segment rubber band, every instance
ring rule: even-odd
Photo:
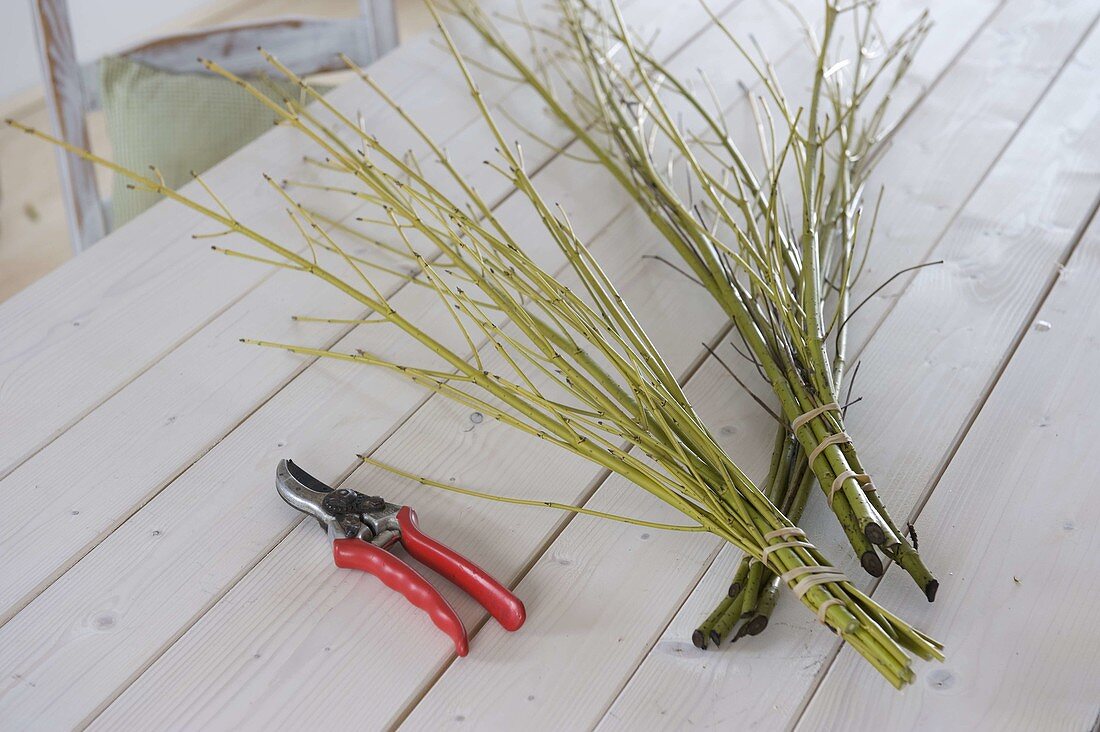
[[[788,536],[800,536],[804,538],[806,536],[803,530],[796,526],[792,526],[788,527],[784,527],[768,532],[763,535],[763,539],[767,542],[777,538],[784,538]]]
[[[861,475],[850,469],[848,469],[838,474],[831,485],[828,495],[828,502],[831,507],[836,492],[842,487],[844,482],[849,478],[854,478]]]
[[[802,576],[803,578],[790,587],[800,600],[812,587],[822,584],[837,582],[848,581],[846,576],[834,567],[826,565],[804,565],[792,569],[780,575],[781,581],[788,584]]]
[[[820,623],[826,624],[826,612],[830,606],[844,606],[845,604],[843,601],[837,598],[829,598],[822,603],[817,612],[817,617]]]
[[[802,565],[794,568],[780,575],[780,580],[785,583],[789,583],[802,575],[809,574],[827,572],[836,572],[835,568],[828,565]]]
[[[842,573],[836,571],[831,573],[824,573],[810,576],[801,580],[791,588],[800,600],[812,587],[823,584],[847,581],[847,577]]]
[[[792,432],[795,432],[811,420],[829,411],[841,411],[840,405],[836,402],[831,402],[810,410],[791,421],[791,426]]]
[[[845,480],[849,478],[854,478],[860,486],[864,493],[876,492],[877,490],[870,475],[865,473],[857,473],[850,469],[844,471],[836,476],[829,490],[828,497],[828,503],[831,506],[835,494],[842,486]]]
[[[828,447],[832,445],[836,445],[851,442],[851,438],[847,432],[842,432],[828,436],[820,442],[808,456],[808,464],[812,466],[815,459]]]
[[[804,547],[809,548],[815,548],[814,545],[808,542],[796,540],[797,541],[789,541],[767,546],[763,549],[760,561],[766,564],[768,555],[774,551],[784,548]]]

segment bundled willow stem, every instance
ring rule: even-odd
[[[869,246],[876,216],[863,216],[863,188],[888,132],[885,121],[888,104],[927,31],[927,17],[921,16],[891,42],[876,32],[875,1],[850,3],[843,10],[832,0],[824,2],[824,25],[819,37],[806,25],[815,60],[808,103],[800,107],[785,95],[774,68],[760,49],[750,53],[714,13],[710,18],[756,74],[759,94],[744,93],[757,121],[760,164],[731,138],[719,97],[704,75],[700,81],[713,99],[705,101],[693,92],[694,83],[679,77],[632,36],[614,0],[604,12],[591,0],[557,0],[562,22],[557,27],[530,29],[556,43],[540,64],[527,61],[473,0],[451,0],[446,7],[473,27],[515,75],[536,91],[554,116],[587,147],[596,162],[609,171],[686,263],[689,275],[703,286],[731,319],[757,370],[769,382],[779,402],[782,425],[811,460],[810,468],[865,571],[880,577],[884,565],[876,549],[909,573],[931,602],[939,585],[887,511],[845,427],[839,394],[844,375],[851,288],[860,272],[856,254],[861,236]],[[840,46],[838,24],[847,16],[855,42],[854,58],[833,59]],[[747,592],[756,592],[759,569],[753,571]],[[560,79],[539,71],[540,66],[558,70]],[[796,495],[799,487],[787,485],[784,494]]]
[[[344,352],[262,341],[251,341],[309,356],[338,359],[382,369],[618,474],[686,515],[690,525],[668,525],[549,502],[502,498],[454,486],[364,457],[367,461],[429,486],[524,504],[544,505],[657,528],[710,532],[758,559],[792,589],[800,601],[898,687],[914,680],[909,653],[928,659],[942,659],[942,646],[875,604],[830,563],[802,534],[718,445],[652,342],[562,212],[544,201],[524,168],[522,151],[505,139],[470,72],[440,22],[443,39],[452,48],[474,102],[497,144],[497,158],[489,163],[532,205],[554,245],[567,261],[571,285],[538,266],[467,179],[455,169],[438,144],[364,73],[359,74],[403,118],[444,172],[428,177],[411,156],[391,150],[271,56],[272,66],[300,86],[313,103],[308,107],[289,99],[275,99],[212,62],[206,68],[238,84],[320,148],[327,171],[344,176],[347,185],[331,187],[359,198],[375,212],[361,218],[360,236],[371,244],[371,257],[353,256],[318,216],[299,204],[285,187],[271,180],[272,193],[282,198],[304,244],[276,241],[239,220],[203,185],[213,204],[166,188],[156,175],[139,174],[28,128],[22,128],[127,177],[136,186],[177,201],[266,250],[267,256],[240,254],[324,280],[370,313],[358,320],[372,328],[391,328],[419,350],[423,358],[394,358],[364,350]],[[438,296],[438,309],[427,315],[406,314],[383,291],[382,281],[396,270],[383,262],[394,257],[419,268],[415,283]],[[301,322],[338,320],[306,315]]]
[[[726,597],[722,598],[714,610],[698,627],[692,636],[693,644],[704,650],[711,642],[719,646],[728,636],[732,642],[746,635],[757,635],[765,630],[778,597],[779,577],[765,565],[750,556],[743,556],[738,565]],[[780,426],[776,433],[771,463],[763,488],[770,501],[796,525],[800,520],[814,481],[814,474],[808,468],[806,457],[799,444],[785,427]],[[732,632],[738,622],[742,623],[736,633]]]

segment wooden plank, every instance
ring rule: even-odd
[[[77,261],[66,264],[0,306],[0,415],[0,478],[43,447],[271,275],[255,269],[232,268],[190,239],[193,233],[208,232],[211,227],[177,205],[156,205],[138,221],[111,233]],[[371,74],[446,144],[477,117],[452,60],[425,35],[371,66]],[[268,216],[276,205],[258,171],[266,171],[277,179],[316,180],[317,170],[301,162],[310,145],[288,128],[266,134],[206,173],[205,178],[241,220],[272,220],[265,230],[284,240],[292,240],[293,227],[281,217]],[[362,110],[367,125],[399,150],[414,142],[395,115],[359,84],[351,82],[330,93],[339,107]],[[488,77],[482,85],[485,98],[496,101],[517,88],[514,83]],[[329,198],[330,214],[343,217],[355,209],[354,202]],[[457,37],[466,41],[475,57],[486,52],[458,28]],[[661,16],[647,7],[646,15]]]
[[[1096,132],[1080,133],[1097,120],[1088,73],[1100,45],[1094,37],[1052,89],[932,257],[946,257],[950,270],[924,270],[870,345],[857,391],[866,398],[848,419],[869,459],[873,458],[898,514],[904,515],[934,483],[971,416],[973,406],[997,376],[1006,350],[1061,253],[1073,239],[1076,222],[1090,211],[1097,181]],[[796,717],[801,701],[794,688],[808,689],[836,647],[833,638],[813,626],[792,602],[781,603],[768,633],[720,653],[695,651],[684,639],[727,584],[738,553],[724,550],[603,720],[603,728],[629,728],[640,720],[675,719],[712,727],[732,718],[747,726],[778,726]],[[1042,9],[1027,3],[1011,3],[936,94],[924,121],[912,120],[924,132],[911,138],[914,153],[925,149],[936,175],[920,186],[938,200],[937,181],[975,182],[978,171],[952,170],[951,154],[964,164],[977,154],[987,158],[1010,134],[1003,126],[1019,119],[1043,86],[1031,71],[1054,74],[1060,61],[1049,56],[1051,47],[1070,49],[1089,26],[1095,10],[1087,2]],[[914,598],[910,585],[908,595],[890,594],[885,604],[920,624],[930,609]],[[819,509],[807,513],[807,527],[815,537],[830,529]],[[921,520],[922,551],[927,552],[938,542]],[[928,561],[950,585],[950,567],[934,556]],[[925,665],[918,686],[943,671],[941,666]],[[913,227],[896,244],[921,241]],[[947,585],[931,612],[953,594]],[[881,697],[897,696],[877,685]],[[936,230],[933,218],[925,220],[930,231]],[[906,177],[924,169],[916,163]]]
[[[315,596],[330,596],[334,574],[328,569],[303,589],[299,553],[309,540],[311,526],[304,525],[266,559],[176,646],[96,721],[107,728],[125,724],[224,726],[277,720],[346,721],[346,711],[325,702],[338,684],[340,696],[361,694],[359,685],[369,683],[375,698],[392,701],[375,710],[379,720],[390,717],[391,704],[397,713],[408,697],[409,685],[418,683],[451,656],[446,644],[397,648],[392,663],[384,657],[377,662],[394,671],[384,679],[362,675],[356,651],[381,631],[374,622],[356,622],[324,600],[324,618],[319,618]],[[461,465],[443,462],[459,482],[478,484],[481,478],[512,492],[537,480],[543,495],[568,500],[557,491],[568,486],[569,462],[546,464],[521,452],[529,444],[513,437],[512,449],[480,450],[471,457],[469,446],[445,448],[442,458],[437,453],[440,442],[435,424],[447,424],[452,432],[464,423],[461,409],[451,418],[431,402],[383,446],[399,455],[414,454],[414,460],[385,457],[401,464],[432,465],[462,456]],[[524,552],[513,550],[508,539],[479,527],[445,527],[460,546],[485,547],[486,552],[512,551],[519,556],[501,573],[521,571]],[[373,596],[355,603],[356,611],[379,615]],[[283,704],[291,688],[300,690],[294,711]],[[316,637],[326,637],[328,652],[308,647]],[[475,621],[483,617],[459,597],[459,604]],[[649,324],[667,324],[655,331],[667,339],[668,321],[649,319]],[[177,703],[169,706],[158,702],[169,688]],[[269,662],[261,669],[249,660],[257,652]],[[531,478],[532,464],[538,464],[537,475],[553,475],[553,479]],[[513,468],[512,455],[523,455],[523,464]],[[329,670],[324,675],[309,670],[321,665]],[[435,505],[452,500],[448,497],[432,497]],[[409,668],[418,665],[422,668],[409,679]],[[413,445],[403,449],[403,435]],[[483,510],[476,503],[466,510]],[[232,700],[222,690],[232,689]],[[537,542],[543,533],[527,539]],[[278,608],[260,610],[278,602]],[[256,708],[267,710],[254,717]],[[724,384],[720,391],[730,395]]]
[[[916,612],[916,618],[946,643],[949,655],[945,666],[930,669],[906,695],[888,694],[842,651],[812,699],[797,729],[916,729],[1093,730],[1100,715],[1100,676],[1094,672],[1100,648],[1095,609],[1100,601],[1100,535],[1091,529],[1100,523],[1100,500],[1094,487],[1100,459],[1095,449],[1100,393],[1096,381],[1100,360],[1100,223],[1096,218],[1064,270],[930,499],[920,512],[926,556],[944,570],[943,599]],[[897,605],[904,589],[896,572],[890,571],[874,594],[878,600]],[[1075,71],[1095,78],[1100,57],[1094,50]],[[1095,107],[1097,90],[1087,89]]]
[[[326,370],[332,364],[323,364],[315,374],[311,369],[293,383],[294,393],[286,397],[284,392],[272,403],[284,406],[267,406],[245,425],[246,437],[238,437],[236,433],[228,440],[221,443],[208,455],[156,499],[82,562],[68,575],[4,628],[3,633],[10,633],[12,638],[26,638],[35,636],[30,626],[38,626],[49,635],[66,623],[58,618],[57,625],[46,619],[54,612],[63,615],[72,609],[66,603],[65,587],[67,582],[77,582],[71,578],[86,572],[95,572],[97,566],[102,574],[101,579],[89,580],[77,594],[83,609],[93,607],[104,598],[86,598],[88,587],[101,587],[102,577],[120,577],[117,562],[133,562],[132,545],[127,546],[125,537],[129,534],[129,542],[146,542],[154,535],[158,547],[163,545],[160,538],[175,532],[169,526],[182,523],[189,527],[192,521],[202,522],[204,517],[218,517],[211,528],[229,531],[239,544],[239,556],[223,552],[219,549],[230,537],[214,541],[196,541],[193,536],[180,535],[178,540],[187,542],[180,547],[206,546],[214,553],[208,562],[217,566],[209,568],[214,574],[203,581],[204,593],[224,591],[238,575],[265,553],[271,542],[277,542],[297,520],[297,516],[289,516],[276,505],[270,515],[279,517],[275,528],[260,521],[249,525],[250,531],[258,532],[254,541],[241,541],[239,521],[235,514],[242,497],[234,494],[224,495],[212,502],[209,493],[223,484],[228,470],[243,470],[249,472],[249,476],[238,476],[241,482],[250,481],[255,488],[255,501],[271,504],[269,465],[251,462],[252,457],[244,458],[240,455],[228,458],[222,456],[233,449],[254,452],[257,448],[255,430],[272,430],[272,424],[260,416],[274,412],[281,421],[274,434],[264,433],[273,439],[264,444],[268,450],[275,450],[280,457],[287,442],[285,435],[296,427],[316,432],[313,440],[326,440],[324,451],[334,451],[338,442],[346,454],[366,448],[363,443],[350,441],[352,431],[359,440],[374,433],[376,440],[385,436],[393,424],[400,422],[404,414],[422,401],[422,397],[414,398],[408,389],[394,389],[384,381],[379,381],[369,369],[355,369],[357,375],[364,374],[362,381],[344,385],[347,390],[375,392],[386,404],[370,406],[370,402],[349,401],[344,397],[334,397],[342,407],[337,408],[331,403],[318,405],[317,393],[332,388],[331,372]],[[97,642],[83,637],[77,641],[78,648],[70,648],[67,653],[50,657],[56,660],[58,669],[47,669],[42,658],[35,661],[38,679],[32,689],[44,689],[29,702],[20,696],[25,687],[18,683],[0,693],[0,705],[15,718],[28,719],[36,716],[25,710],[32,704],[51,706],[51,711],[58,715],[66,715],[69,722],[76,720],[102,702],[102,697],[96,697],[97,692],[109,697],[118,690],[110,685],[133,674],[133,667],[125,664],[122,659],[139,664],[145,662],[142,654],[152,653],[154,657],[162,644],[171,640],[171,636],[166,638],[165,613],[158,603],[164,601],[153,592],[151,596],[134,599],[157,606],[157,610],[149,613],[157,616],[159,621],[137,628],[144,635],[140,640],[146,644],[135,649],[120,649],[121,637],[136,628],[121,629],[111,638],[102,638],[99,642],[108,641],[116,651],[113,663],[122,664],[113,671],[96,666],[96,683],[79,697],[66,696],[66,705],[54,708],[48,695],[66,687],[64,681],[48,682],[47,677],[54,671],[70,679],[88,671],[81,669],[81,663],[95,664],[101,660],[100,655],[88,648]],[[613,195],[601,195],[600,191],[616,191],[608,182],[595,175],[578,176],[583,167],[574,161],[562,158],[556,166],[547,167],[539,176],[540,183],[555,200],[561,200],[566,206],[581,209],[580,202],[601,199],[609,205],[602,207],[592,207],[573,220],[582,230],[594,235],[607,220],[625,207],[625,199],[615,201]],[[526,205],[506,205],[501,211],[502,219],[516,230],[539,232],[540,228]],[[202,605],[194,605],[195,589],[190,587],[175,588],[191,598],[191,605],[171,603],[180,628],[186,627],[202,609]],[[417,292],[402,291],[395,302],[404,310],[414,313],[419,301],[421,307],[435,303],[434,297],[426,297],[419,288],[408,288]],[[19,665],[19,659],[29,652],[33,655],[43,649],[39,646],[19,644],[18,648],[12,645],[12,654],[3,663]],[[701,317],[696,319],[701,331],[683,330],[684,335],[694,332],[692,344],[717,327],[716,323]],[[195,550],[190,549],[183,560],[185,566],[181,572],[169,571],[169,575],[185,580],[188,571],[194,571]],[[145,556],[141,564],[141,576],[147,579],[150,572],[159,577],[162,571],[153,569],[157,562]],[[140,593],[143,587],[131,576],[126,579],[124,594]],[[374,413],[367,425],[355,419],[364,404]],[[231,339],[236,333],[224,333],[224,323],[214,323],[211,329],[223,338]],[[355,345],[365,345],[360,339],[377,335],[373,331],[368,335],[359,334],[343,347],[351,348]],[[161,527],[152,530],[155,534],[145,534],[144,525],[150,518]],[[105,623],[104,628],[113,630],[112,613],[98,617]],[[181,503],[187,505],[198,500],[202,508],[190,511],[180,509]],[[158,506],[170,506],[170,520],[160,516]],[[217,466],[214,480],[206,467],[212,460]],[[131,606],[130,617],[142,615],[137,607]],[[169,553],[161,558],[174,561],[181,560]],[[339,434],[349,435],[348,441],[339,443]],[[140,526],[136,535],[128,533],[128,528]],[[139,450],[132,459],[138,463],[143,451]],[[541,235],[542,246],[548,249],[547,237]],[[370,341],[372,350],[381,347],[376,341]],[[625,253],[634,258],[637,254],[624,248]],[[333,452],[323,452],[331,463]],[[237,318],[227,316],[227,322],[233,323]],[[655,298],[654,307],[665,301]],[[670,295],[679,291],[674,288],[668,288]],[[315,411],[323,407],[323,418]],[[691,285],[682,280],[679,288]],[[295,408],[287,408],[286,402],[295,404]],[[143,402],[139,399],[132,403],[140,406]],[[185,391],[195,386],[184,384]],[[254,306],[266,304],[260,299]],[[660,16],[653,15],[650,20],[657,20]],[[279,311],[284,318],[288,311]],[[86,708],[80,705],[85,702],[90,705]],[[531,241],[532,246],[538,245],[538,241]],[[521,204],[518,198],[512,204]],[[163,378],[153,386],[168,379]],[[123,547],[119,556],[118,546]],[[193,533],[199,529],[189,528]],[[693,349],[685,350],[689,355]]]
[[[0,490],[13,496],[0,520],[0,551],[24,557],[25,561],[0,567],[0,623],[9,618],[214,444],[305,367],[299,359],[280,360],[237,344],[225,331],[232,327],[238,335],[260,333],[272,340],[289,340],[315,346],[330,345],[349,331],[351,326],[318,329],[295,324],[288,317],[300,308],[344,318],[360,315],[345,299],[317,284],[283,273],[265,281],[252,292],[0,482]],[[496,191],[498,200],[509,193],[501,180],[483,164],[481,152],[492,147],[492,138],[481,125],[473,125],[450,140],[460,151],[451,156],[456,166],[466,171],[488,198]],[[568,137],[542,114],[527,114],[527,123],[544,139],[566,142]],[[528,158],[536,169],[555,153],[531,142]],[[626,202],[622,198],[613,208],[593,215],[591,231],[598,231]],[[67,530],[49,542],[41,542],[40,535],[59,523]],[[635,7],[647,13],[649,23],[661,20],[644,1]],[[683,18],[687,29],[692,18],[701,26],[705,17],[702,10]],[[668,32],[665,39],[671,44],[684,37],[684,32]],[[396,292],[405,282],[390,277],[390,292]],[[223,267],[256,271],[254,267],[222,262]],[[517,105],[528,101],[522,94],[507,97]],[[18,490],[25,485],[40,486],[36,492]],[[506,220],[517,207],[513,205],[502,214]]]

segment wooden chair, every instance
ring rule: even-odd
[[[259,45],[275,54],[286,64],[305,76],[345,68],[335,54],[342,51],[361,65],[366,65],[398,44],[393,0],[360,0],[361,15],[353,19],[328,19],[285,17],[244,24],[226,25],[163,37],[122,52],[122,56],[167,71],[201,73],[195,57],[210,58],[239,75],[252,75],[268,68],[256,50]],[[46,90],[46,98],[56,134],[70,144],[86,150],[90,144],[84,116],[97,109],[100,103],[98,61],[83,65],[77,62],[67,0],[31,0]],[[108,228],[103,199],[98,190],[93,164],[62,150],[59,154],[60,177],[73,247],[78,254],[107,233]]]

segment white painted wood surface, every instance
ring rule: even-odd
[[[727,582],[737,554],[710,537],[672,534],[437,494],[356,464],[355,451],[489,489],[668,519],[670,510],[590,467],[372,369],[245,348],[235,340],[243,334],[350,348],[371,337],[371,349],[396,354],[400,343],[355,330],[295,324],[294,311],[354,316],[354,308],[310,281],[217,257],[188,238],[204,224],[168,204],[159,206],[0,308],[0,487],[8,501],[0,525],[0,729],[236,729],[329,727],[440,729],[724,728],[801,729],[1089,728],[1100,712],[1092,602],[1100,599],[1095,531],[1100,501],[1091,489],[1100,387],[1095,384],[1100,230],[1084,232],[1100,196],[1100,37],[1091,0],[889,3],[887,28],[929,3],[937,25],[897,103],[908,111],[876,176],[890,185],[863,294],[901,267],[939,257],[946,263],[903,279],[873,299],[854,322],[852,350],[864,361],[849,422],[897,514],[915,516],[924,553],[941,574],[941,597],[930,607],[892,570],[881,583],[864,582],[884,603],[949,643],[946,665],[920,664],[915,687],[895,694],[792,603],[782,601],[767,633],[719,651],[698,652],[689,633]],[[323,535],[276,499],[271,484],[275,461],[286,454],[333,480],[418,506],[426,529],[513,585],[529,607],[529,623],[517,634],[502,633],[469,598],[442,584],[472,633],[471,656],[455,661],[449,642],[415,610],[371,578],[332,568]],[[642,254],[663,252],[644,220],[598,170],[528,142],[539,186],[566,207],[730,451],[759,474],[772,439],[766,418],[714,363],[701,361],[701,340],[721,344],[726,327],[701,290]],[[530,211],[479,165],[488,145],[444,56],[425,40],[397,51],[371,69],[478,180],[507,224],[537,233]],[[742,72],[697,5],[635,0],[625,10],[639,28],[660,29],[657,51],[679,69],[703,66],[730,100]],[[288,235],[257,173],[302,179],[304,145],[287,130],[274,130],[214,170],[208,178],[242,217]],[[730,0],[720,10],[774,52],[781,77],[797,80],[807,65],[789,16],[767,0]],[[486,93],[558,145],[566,144],[520,87],[486,79]],[[408,139],[392,116],[350,85],[333,93],[339,105],[363,109],[377,134],[399,145]],[[831,518],[812,503],[806,524],[828,554],[848,556]],[[435,313],[434,297],[395,281],[391,287],[406,312]],[[530,244],[547,267],[561,266],[538,233]],[[734,130],[748,130],[745,109],[734,103],[727,112]],[[351,202],[325,201],[337,218],[354,214]]]

